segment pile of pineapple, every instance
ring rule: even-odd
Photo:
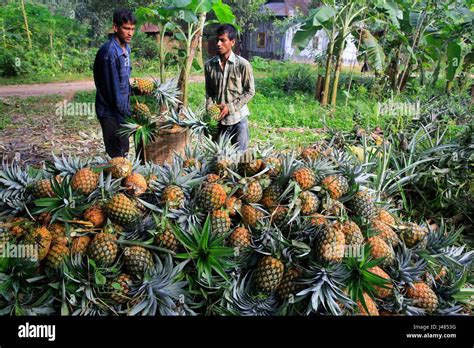
[[[143,164],[123,158],[85,160],[72,157],[56,157],[42,169],[23,168],[14,163],[4,163],[0,176],[1,215],[0,236],[4,247],[14,245],[35,245],[38,259],[0,258],[0,279],[7,282],[0,296],[0,314],[126,315],[300,315],[321,314],[344,315],[412,315],[469,313],[471,303],[468,277],[474,255],[462,243],[462,232],[441,222],[437,224],[408,220],[397,204],[397,196],[389,197],[373,188],[371,173],[365,172],[356,155],[343,146],[336,148],[323,141],[303,150],[278,152],[271,148],[257,148],[243,154],[224,135],[216,143],[209,137],[203,137],[181,157],[177,155],[171,163],[161,166],[151,163]]]

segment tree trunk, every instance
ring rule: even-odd
[[[332,33],[331,36],[328,48],[326,64],[326,70],[325,72],[323,94],[321,100],[321,104],[322,106],[326,106],[328,102],[328,97],[330,85],[330,75],[332,67],[332,58],[334,46],[334,39]]]
[[[32,49],[32,45],[31,34],[29,30],[28,21],[25,6],[24,0],[21,0],[21,4],[23,16],[24,17],[25,27],[26,32],[28,41],[28,46],[30,50]]]
[[[180,98],[183,105],[187,107],[188,101],[188,80],[192,66],[193,59],[194,59],[197,46],[199,44],[206,18],[206,14],[204,13],[199,16],[198,30],[194,36],[193,36],[190,44],[187,48],[187,56],[184,63],[179,77],[178,84],[178,88],[182,93]]]
[[[322,75],[318,74],[316,87],[315,94],[315,100],[321,102],[322,90],[322,89],[324,82],[324,78]]]
[[[341,46],[340,52],[338,54],[334,76],[332,88],[331,103],[333,107],[333,109],[335,109],[337,98],[338,84],[341,70],[342,66],[342,57],[345,46],[344,43]]]

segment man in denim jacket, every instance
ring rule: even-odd
[[[132,12],[127,10],[118,10],[114,12],[113,19],[114,36],[98,50],[94,64],[94,78],[97,91],[95,104],[97,116],[101,124],[106,152],[111,157],[127,157],[129,149],[129,140],[127,136],[122,136],[117,133],[124,121],[125,117],[131,114],[130,105],[130,99],[131,87],[129,82],[131,70],[130,48],[128,44],[130,43],[135,31],[136,19]]]

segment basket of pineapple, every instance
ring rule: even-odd
[[[167,120],[167,114],[171,112],[176,113],[179,108],[180,102],[178,98],[179,94],[176,81],[172,79],[163,83],[153,79],[146,79],[136,78],[132,85],[132,89],[135,95],[146,96],[152,96],[156,99],[157,111],[155,115],[150,111],[150,107],[145,102],[140,102],[135,98],[133,105],[132,117],[127,119],[123,129],[122,133],[133,137],[136,152],[143,163],[150,161],[159,164],[171,161],[175,153],[184,154],[184,148],[188,144],[190,139],[189,129],[176,124],[171,124]]]
[[[0,257],[0,313],[7,315],[279,315],[433,315],[470,314],[472,305],[472,264],[474,253],[464,242],[462,229],[442,219],[434,223],[410,214],[401,204],[404,187],[415,179],[412,165],[395,169],[387,164],[391,157],[388,141],[378,146],[349,145],[329,139],[299,151],[276,152],[272,147],[258,147],[242,155],[226,136],[213,141],[211,128],[200,113],[184,110],[181,117],[169,116],[176,123],[191,127],[191,133],[200,135],[198,142],[163,165],[122,158],[105,159],[56,156],[42,168],[22,167],[16,163],[4,162],[0,172],[0,234],[2,251],[22,250],[29,245],[35,252],[32,257]]]

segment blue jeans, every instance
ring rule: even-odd
[[[232,144],[237,144],[240,151],[246,151],[248,147],[249,143],[249,139],[248,118],[246,117],[236,124],[232,125],[223,125],[219,123],[219,127],[218,131],[219,135],[226,133],[234,137],[231,139]]]

